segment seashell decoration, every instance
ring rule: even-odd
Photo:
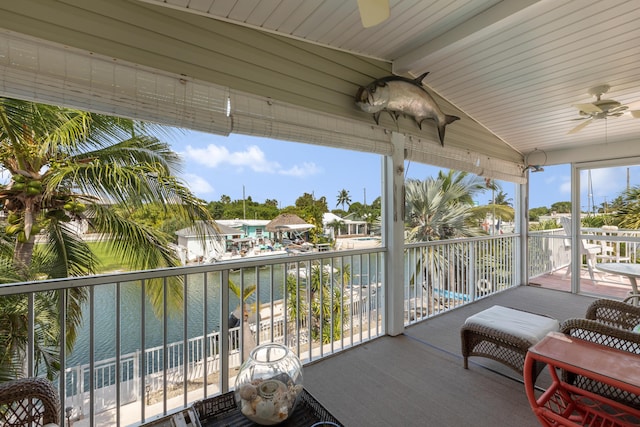
[[[242,414],[253,422],[262,425],[274,425],[285,421],[293,412],[299,396],[303,392],[302,377],[302,366],[296,355],[288,348],[280,344],[270,343],[255,347],[249,357],[242,365],[236,379],[235,397]]]

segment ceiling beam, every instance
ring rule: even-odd
[[[616,159],[627,159],[629,165],[632,161],[628,159],[640,157],[640,146],[636,138],[632,137],[622,141],[618,141],[614,143],[608,143],[563,149],[550,150],[546,152],[547,156],[547,165],[551,165],[568,164],[578,162],[610,161]]]

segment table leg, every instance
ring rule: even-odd
[[[632,290],[629,295],[625,300],[625,302],[629,302],[633,305],[638,306],[640,305],[640,294],[638,291],[637,283],[636,278],[632,276],[628,276],[632,289]]]

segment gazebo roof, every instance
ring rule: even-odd
[[[295,229],[296,230],[305,229],[314,227],[313,225],[307,223],[297,215],[288,213],[284,213],[279,215],[266,225],[266,231],[271,232],[283,231]]]

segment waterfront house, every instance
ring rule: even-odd
[[[227,250],[234,239],[242,238],[242,232],[239,230],[214,221],[214,224],[204,224],[199,222],[193,226],[181,229],[175,232],[178,238],[177,247],[183,265],[190,263],[194,263],[211,262],[211,260],[221,257]]]
[[[318,264],[359,261],[347,293],[360,308],[350,320],[347,338],[315,347],[301,319],[287,319],[281,331],[310,369],[306,387],[334,414],[354,426],[358,420],[374,425],[403,425],[425,421],[440,425],[535,425],[519,384],[486,370],[457,371],[460,361],[455,358],[461,315],[439,330],[446,316],[432,316],[454,308],[467,315],[493,301],[527,303],[527,308],[558,317],[581,311],[586,297],[579,293],[605,291],[582,273],[579,251],[554,251],[566,238],[559,229],[542,234],[528,233],[526,211],[529,173],[543,165],[572,164],[572,218],[579,218],[581,172],[590,168],[634,164],[640,156],[637,140],[639,121],[630,116],[584,115],[575,105],[592,104],[598,94],[592,89],[607,87],[608,105],[635,107],[640,98],[640,58],[637,41],[640,3],[620,0],[600,1],[391,1],[391,17],[374,28],[361,27],[356,1],[289,2],[140,0],[25,0],[1,3],[0,76],[2,96],[59,104],[219,134],[239,133],[372,153],[381,157],[384,246],[333,257],[335,253],[305,254],[280,260],[247,260],[243,263],[186,267],[174,270],[2,285],[1,295],[33,294],[76,287],[105,288],[114,296],[92,305],[87,321],[86,348],[95,349],[95,320],[108,305],[119,306],[132,283],[144,289],[148,279],[198,276],[204,295],[219,292],[216,333],[228,335],[228,277],[235,270],[260,276],[261,268],[288,271],[288,263],[301,264],[292,271]],[[202,318],[198,342],[183,334],[174,347],[163,334],[154,358],[126,366],[123,354],[109,354],[110,366],[101,372],[93,354],[83,371],[74,371],[58,385],[76,425],[135,425],[232,387],[233,369],[246,354],[230,340],[208,337],[213,327]],[[403,231],[403,173],[412,162],[433,164],[517,184],[516,226],[512,234],[457,241],[405,245]],[[378,121],[353,105],[358,88],[391,74],[415,78],[429,71],[423,82],[443,111],[461,118],[447,127],[442,145],[431,120],[417,126],[410,117],[382,114]],[[460,267],[458,277],[437,265],[419,282],[407,276],[426,251],[470,255],[467,269]],[[541,274],[571,265],[571,276],[561,287],[578,305],[567,304],[566,295],[529,287]],[[135,313],[120,313],[112,342],[119,341],[123,323],[146,352],[146,322],[128,318],[146,315],[143,303]],[[192,367],[185,358],[168,359],[172,348],[192,346],[194,354],[209,354]],[[579,239],[592,239],[572,220],[571,248],[577,248]],[[202,317],[214,308],[203,299],[202,308],[186,313],[183,318]],[[273,339],[274,327],[256,328],[256,335]],[[476,284],[491,282],[490,293],[477,294]],[[35,372],[32,353],[25,360],[29,374]],[[189,328],[167,328],[165,318],[153,327],[183,331]],[[451,340],[434,348],[436,336]],[[68,368],[62,345],[62,371]],[[276,306],[264,305],[276,317]],[[638,236],[624,236],[635,245]],[[108,381],[127,377],[123,384]],[[206,376],[214,365],[216,376]]]
[[[355,235],[363,235],[367,234],[367,223],[365,220],[355,213],[350,213],[343,218],[344,223],[347,230],[346,234]]]
[[[242,231],[242,236],[245,237],[257,240],[269,237],[266,233],[265,227],[271,220],[243,219],[236,219],[230,220],[220,219],[215,221],[219,224],[234,228]]]

